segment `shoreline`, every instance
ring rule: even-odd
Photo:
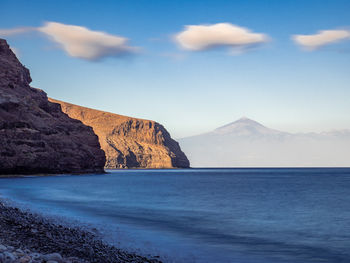
[[[18,174],[1,174],[0,172],[0,179],[22,178],[40,177],[65,176],[73,176],[86,175],[90,175],[109,174],[114,171],[122,171],[143,170],[147,171],[152,170],[158,171],[171,170],[182,170],[197,169],[191,167],[185,168],[181,168],[175,167],[173,168],[118,168],[112,169],[106,168],[101,172],[91,172],[71,173],[38,173]],[[202,168],[205,169],[212,169],[210,168]]]
[[[5,262],[5,256],[10,260],[7,262],[38,262],[36,263],[50,261],[60,263],[116,262],[133,262],[137,263],[141,262],[158,263],[162,262],[157,257],[149,258],[122,250],[103,241],[92,230],[84,229],[78,226],[72,227],[65,226],[41,215],[35,214],[7,204],[0,197],[0,262]]]
[[[0,174],[0,179],[22,178],[44,177],[61,176],[70,176],[87,175],[106,174],[108,174],[108,172],[104,171],[102,172],[98,172],[94,173],[88,172],[90,173],[44,173],[26,174]]]

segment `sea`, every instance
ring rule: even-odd
[[[350,168],[236,168],[230,169],[119,170],[108,170],[106,174],[49,176],[43,177],[0,178],[0,197],[15,205],[49,217],[92,229],[106,241],[128,251],[147,256],[157,256],[164,262],[222,262],[245,263],[326,263],[350,263]]]

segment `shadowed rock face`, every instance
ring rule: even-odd
[[[105,156],[99,145],[98,139],[91,128],[84,125],[78,120],[72,119],[62,112],[60,106],[48,101],[46,93],[41,90],[30,87],[31,78],[28,70],[17,59],[5,40],[0,39],[0,174],[24,174],[47,173],[71,173],[102,172],[105,161]]]
[[[72,118],[80,120],[85,124],[92,127],[98,136],[102,148],[106,154],[106,163],[105,167],[110,169],[117,168],[189,168],[189,162],[187,158],[180,148],[179,144],[174,140],[163,126],[153,121],[133,118],[87,108],[56,100],[49,98],[50,102],[55,102],[60,104],[63,112],[67,113]]]

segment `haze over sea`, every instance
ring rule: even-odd
[[[350,168],[296,168],[254,169],[241,169],[135,170],[118,170],[102,175],[59,176],[45,177],[0,179],[0,192],[3,197],[21,206],[46,215],[59,216],[71,222],[83,222],[99,230],[107,241],[117,243],[120,247],[146,254],[158,255],[166,262],[264,262],[268,263],[281,262],[305,263],[312,262],[350,262]]]

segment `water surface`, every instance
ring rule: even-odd
[[[321,262],[350,262],[350,169],[345,168],[269,169],[199,169],[177,170],[111,170],[109,174],[0,179],[0,192],[3,197],[8,198],[20,205],[45,214],[64,217],[66,219],[84,222],[100,230],[106,240],[114,243],[123,248],[143,254],[160,255],[165,262],[214,262],[263,263],[286,262],[296,263]]]

